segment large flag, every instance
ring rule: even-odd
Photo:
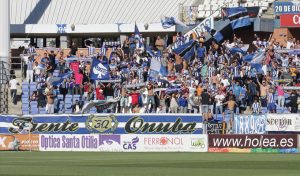
[[[190,41],[182,45],[181,45],[178,47],[174,49],[173,50],[174,53],[182,57],[188,52],[191,52],[191,48],[193,50],[195,45],[196,45],[197,42],[194,40],[190,40]]]
[[[195,56],[195,54],[196,46],[193,46],[188,52],[187,51],[183,57],[183,59],[188,61],[189,60]]]
[[[187,25],[182,22],[174,17],[166,17],[165,15],[165,17],[161,19],[161,23],[163,28],[166,29],[167,29],[175,25],[179,25],[185,27],[187,27]]]
[[[63,81],[63,80],[68,78],[71,77],[72,73],[70,72],[67,73],[58,75],[57,77],[51,77],[48,81],[51,85],[55,86],[59,86]]]
[[[265,52],[257,52],[259,53],[255,53],[249,54],[243,57],[243,61],[248,62],[249,62],[252,68],[256,68],[254,69],[259,73],[263,72],[262,71],[262,62],[265,57]]]
[[[219,31],[217,31],[213,29],[208,26],[204,26],[205,30],[210,33],[210,34],[219,44],[224,38],[223,34]]]
[[[142,39],[141,39],[139,30],[137,24],[135,23],[134,35],[135,39],[137,39],[139,42],[139,48],[141,48],[143,44],[142,41]]]
[[[152,59],[151,57],[150,73],[150,77],[155,77],[155,75],[158,75],[167,76],[167,72],[166,68],[162,66],[160,58],[154,57]]]
[[[246,54],[246,50],[245,52],[242,48],[237,47],[233,47],[229,49],[229,50],[231,54],[242,53],[240,54],[244,55]]]
[[[251,24],[247,9],[244,7],[233,7],[231,8],[226,8],[225,11],[225,16],[227,16],[231,22],[231,25],[233,29],[235,29],[251,25]]]
[[[103,62],[103,63],[98,60],[99,59],[94,58],[93,60],[91,72],[91,79],[96,80],[108,80],[110,76],[109,71],[109,66],[107,62]]]
[[[254,64],[261,64],[264,58],[264,56],[265,52],[257,52],[259,53],[254,53],[246,55],[243,57],[243,61],[248,62]]]

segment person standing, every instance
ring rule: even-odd
[[[201,95],[201,100],[202,108],[201,106],[203,118],[206,120],[204,121],[208,121],[208,117],[207,115],[209,107],[210,99],[210,98],[209,94],[208,94],[206,89],[205,88]]]
[[[26,77],[27,82],[34,82],[33,76],[33,72],[34,60],[33,56],[32,56],[28,58],[27,66]]]
[[[158,50],[160,50],[160,51],[162,54],[165,46],[165,41],[164,40],[159,37],[161,36],[157,36],[157,38],[155,42],[155,45]]]
[[[11,95],[12,101],[16,106],[17,102],[16,96],[17,94],[17,88],[20,84],[19,83],[16,79],[16,77],[17,76],[13,75],[11,81],[10,79],[9,84]]]
[[[53,89],[51,86],[50,90],[46,93],[47,102],[46,109],[48,114],[53,114],[54,112],[54,101],[55,95],[53,93]]]

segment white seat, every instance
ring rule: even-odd
[[[200,4],[198,7],[198,11],[200,11],[204,10],[205,6],[206,5]]]
[[[205,11],[198,11],[198,18],[204,18],[205,16]]]
[[[210,11],[211,9],[211,5],[209,4],[210,5],[205,5],[205,6],[204,10],[206,11]]]
[[[217,11],[216,10],[213,14],[213,17],[220,17],[221,15],[220,14],[220,10]]]
[[[209,17],[211,15],[211,11],[205,11],[205,17]]]
[[[211,10],[215,11],[220,7],[217,5],[213,5],[211,9]]]

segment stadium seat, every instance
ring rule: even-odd
[[[46,108],[39,108],[39,114],[46,114],[47,112],[46,113]]]

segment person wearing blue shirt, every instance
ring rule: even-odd
[[[233,83],[233,93],[235,96],[237,101],[239,101],[241,93],[241,89],[242,89],[239,82],[238,81],[235,83]]]
[[[129,39],[130,54],[132,56],[134,53],[134,51],[136,47],[134,34],[133,33]]]
[[[203,64],[204,61],[205,56],[206,58],[206,49],[204,45],[203,47],[203,43],[199,43],[199,46],[197,50],[197,57]]]
[[[187,109],[188,105],[187,97],[182,95],[178,100],[178,104],[180,109],[180,113],[187,113]]]

